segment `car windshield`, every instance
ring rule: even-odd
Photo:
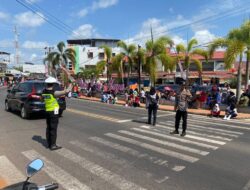
[[[24,86],[26,92],[31,93],[34,89],[35,91],[35,92],[40,94],[41,93],[42,93],[46,86],[46,84],[42,82],[37,82],[33,83],[26,83]],[[62,89],[58,83],[54,84],[54,89],[55,91],[59,91],[62,90]]]

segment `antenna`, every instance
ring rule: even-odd
[[[19,63],[19,47],[18,40],[19,34],[17,30],[17,26],[14,27],[14,28],[15,42],[14,40],[15,54],[15,59],[17,66]]]

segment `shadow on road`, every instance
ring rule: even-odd
[[[46,139],[44,139],[40,136],[35,135],[32,137],[32,141],[33,140],[39,143],[45,147],[47,148],[47,143]]]
[[[132,120],[132,122],[138,123],[147,124],[147,121],[137,120]]]
[[[26,120],[41,120],[45,119],[45,114],[43,113],[32,113],[28,119]],[[20,113],[19,111],[13,111],[9,112],[9,113],[19,117],[20,118],[21,118]]]

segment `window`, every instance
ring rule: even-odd
[[[104,53],[99,53],[99,59],[103,60],[104,58]]]
[[[113,57],[117,54],[114,53],[112,53],[112,57]]]
[[[71,66],[73,66],[71,61],[70,63],[69,61],[68,68],[71,72],[73,69],[73,67]]]
[[[93,59],[93,52],[89,52],[87,53],[88,55],[88,59]]]

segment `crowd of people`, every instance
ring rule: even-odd
[[[139,93],[138,88],[132,89],[126,89],[121,93],[114,90],[110,90],[109,88],[105,87],[105,83],[98,84],[96,83],[90,83],[83,89],[77,82],[73,86],[72,93],[72,97],[78,97],[82,95],[85,95],[90,97],[95,96],[98,94],[100,95],[101,102],[111,104],[116,104],[119,96],[122,100],[124,95],[125,103],[125,107],[140,107],[141,103],[146,104],[146,107],[155,115],[155,107],[149,106],[148,102],[150,102],[149,94],[155,93],[157,96],[157,104],[164,104],[164,99],[174,103],[176,100],[177,90],[168,89],[164,92],[160,92],[157,88],[151,91],[151,90],[142,88]],[[238,116],[236,105],[237,102],[235,94],[226,82],[223,88],[220,88],[217,84],[212,84],[209,86],[203,86],[203,88],[195,86],[188,87],[192,96],[188,102],[188,108],[209,109],[212,116],[217,117],[221,117],[221,110],[225,111],[225,115],[224,119],[230,119]],[[250,88],[241,95],[239,103],[237,107],[246,107],[250,106]]]

